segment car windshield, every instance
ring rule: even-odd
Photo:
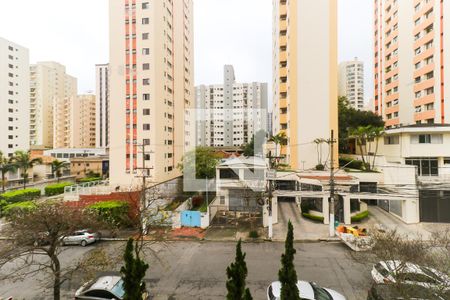
[[[425,267],[422,267],[420,268],[423,273],[432,278],[440,282],[444,279],[441,278],[436,274],[432,271]]]
[[[386,276],[385,277],[390,275],[389,271],[379,263],[378,262],[375,266],[375,268],[382,276]]]
[[[311,284],[312,287],[314,291],[314,294],[315,300],[332,300],[332,298],[330,294],[324,289],[313,284]]]
[[[123,297],[125,293],[123,286],[123,280],[121,279],[112,287],[111,291],[112,293],[120,298],[124,298]]]

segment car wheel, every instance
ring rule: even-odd
[[[84,240],[82,240],[80,245],[83,247],[85,247],[87,244],[88,243]]]

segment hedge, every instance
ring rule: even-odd
[[[0,200],[4,200],[5,202],[9,204],[13,203],[22,202],[33,200],[39,198],[41,195],[41,190],[39,189],[28,188],[28,189],[19,190],[11,191],[4,193],[0,195]]]
[[[364,170],[364,164],[362,161],[358,160],[354,160],[350,158],[346,158],[342,157],[344,158],[339,158],[339,166],[342,167],[346,166],[348,168],[360,170]]]
[[[74,185],[72,184],[74,183],[67,182],[64,182],[60,183],[49,185],[45,187],[45,195],[48,196],[52,196],[57,195],[65,193],[64,192],[65,187]]]
[[[362,212],[356,215],[351,217],[351,221],[354,222],[358,222],[368,217],[369,215],[369,211],[366,211]]]
[[[102,221],[103,221],[114,226],[125,226],[125,227],[130,225],[130,220],[128,216],[129,208],[129,203],[122,201],[106,201],[102,202],[99,202],[88,206],[87,208],[97,213]]]
[[[97,181],[101,181],[103,179],[100,177],[85,177],[87,178],[82,178],[77,180],[78,183],[85,183]]]
[[[32,201],[26,201],[24,202],[19,202],[11,204],[8,205],[4,207],[2,212],[4,216],[10,216],[15,212],[19,210],[31,210],[35,208],[36,206],[34,202]]]
[[[308,213],[302,213],[302,216],[309,219],[316,221],[322,222],[324,221],[324,217],[320,216],[312,215]]]

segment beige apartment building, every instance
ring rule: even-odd
[[[450,104],[447,99],[450,94],[450,39],[445,37],[450,31],[450,2],[441,0],[413,0],[409,1],[391,0],[374,0],[374,15],[375,19],[374,28],[374,58],[375,76],[374,80],[375,92],[374,106],[375,112],[382,116],[386,123],[387,128],[395,128],[415,124],[450,124]]]
[[[150,168],[151,182],[162,182],[181,175],[177,167],[183,155],[184,148],[191,143],[190,132],[185,129],[189,127],[188,109],[194,108],[193,0],[161,1],[135,0],[110,0],[110,99],[114,99],[110,104],[110,181],[112,185],[129,186],[137,186],[141,184],[142,168]]]
[[[77,93],[77,79],[67,74],[65,66],[55,62],[40,62],[30,67],[30,77],[31,81],[30,92],[30,103],[31,107],[30,116],[30,142],[32,146],[37,146],[45,148],[53,148],[54,134],[54,115],[53,115],[55,103],[63,102],[72,97],[76,97]]]
[[[283,148],[287,163],[294,169],[307,169],[314,168],[317,164],[317,150],[314,140],[319,138],[330,139],[331,130],[334,130],[334,139],[338,138],[337,100],[338,96],[337,28],[337,1],[331,0],[274,0],[273,31],[273,72],[274,76],[273,85],[274,99],[273,122],[274,135],[284,130],[288,138],[288,145]],[[322,145],[326,157],[329,150],[328,146]],[[337,145],[335,145],[334,157],[337,162]]]
[[[29,69],[29,50],[24,47],[5,39],[0,38],[0,133],[0,151],[7,157],[11,157],[15,151],[20,150],[27,151],[29,148],[29,86],[30,82]]]
[[[94,148],[96,143],[96,97],[93,95],[78,95],[80,96],[61,99],[57,99],[54,104],[54,123],[54,139],[53,143],[55,148]]]

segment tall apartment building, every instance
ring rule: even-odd
[[[317,163],[316,145],[312,142],[318,138],[329,139],[332,129],[336,140],[338,130],[337,109],[338,87],[337,38],[337,1],[333,0],[273,0],[274,11],[273,20],[274,43],[273,48],[273,85],[274,101],[273,120],[274,134],[284,131],[288,138],[287,146],[283,147],[287,162],[294,168],[314,168]],[[337,162],[337,146],[334,157]]]
[[[68,148],[94,148],[96,145],[96,97],[93,95],[78,95],[80,96],[61,99],[57,99],[54,103],[54,123],[54,140],[53,144],[55,149]]]
[[[176,165],[181,161],[185,147],[191,142],[190,133],[186,128],[190,126],[188,119],[189,109],[194,108],[193,21],[193,0],[165,0],[159,1],[137,0],[110,0],[110,99],[114,99],[110,103],[110,181],[112,185],[129,186],[137,186],[141,184],[142,167],[152,168],[150,173],[152,182],[162,182],[181,175]],[[142,152],[141,144],[145,144],[145,156]]]
[[[11,157],[15,151],[20,150],[29,150],[29,118],[30,114],[29,89],[30,82],[29,65],[29,53],[28,49],[0,37],[0,135],[0,149],[4,156]]]
[[[352,61],[345,61],[340,63],[339,68],[339,88],[338,92],[340,97],[345,96],[347,99],[350,106],[354,108],[359,110],[363,110],[365,106],[364,103],[364,63],[356,58]]]
[[[109,146],[110,120],[110,106],[109,79],[110,75],[109,70],[109,64],[97,64],[96,67],[96,148],[105,148]]]
[[[55,103],[69,101],[70,98],[77,96],[77,79],[67,74],[66,73],[66,67],[56,62],[40,62],[30,67],[31,84],[30,89],[30,101],[31,105],[30,124],[29,132],[31,145],[49,148],[53,148],[54,134],[54,124],[53,126],[54,117],[53,113]]]
[[[450,123],[450,103],[447,99],[450,94],[450,40],[447,36],[450,32],[450,2],[441,0],[416,0],[410,1],[388,0],[374,0],[374,38],[375,42],[374,57],[375,76],[374,80],[375,92],[375,112],[383,117],[387,128],[392,128],[414,124]]]
[[[197,145],[201,146],[216,147],[240,147],[245,144],[249,143],[252,137],[257,131],[262,130],[266,131],[267,101],[267,83],[236,83],[234,69],[230,64],[224,67],[224,84],[212,85],[203,85],[196,87],[197,129]],[[226,116],[230,116],[229,120]]]

